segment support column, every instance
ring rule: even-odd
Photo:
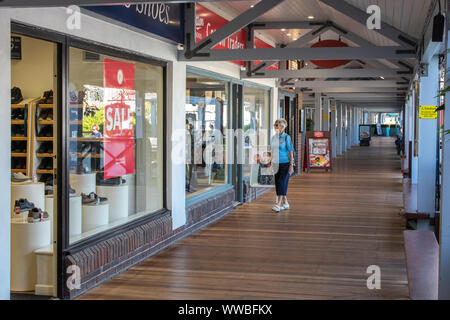
[[[342,114],[343,105],[339,102],[340,103],[336,103],[336,128],[337,132],[336,133],[336,148],[337,156],[341,156],[343,152],[342,145],[342,137],[343,133],[342,126],[343,121]]]
[[[349,145],[348,141],[349,133],[350,120],[349,113],[350,107],[347,103],[345,106],[345,127],[344,148],[344,152],[348,150],[349,149]]]
[[[443,144],[443,158],[442,162],[443,166],[442,175],[441,204],[440,227],[440,239],[439,243],[440,253],[439,278],[439,285],[438,298],[441,300],[450,300],[450,134],[444,135]],[[450,130],[450,93],[446,93],[446,112],[444,112],[444,131]],[[446,85],[448,85],[450,81],[450,73],[447,71],[446,78]],[[447,48],[450,48],[449,42],[450,34],[447,34]],[[450,66],[450,61],[447,60],[446,70],[449,70]]]
[[[348,127],[347,146],[348,149],[351,149],[353,145],[353,132],[354,128],[353,123],[354,113],[354,109],[351,105],[349,108],[349,118],[348,123],[349,123]]]
[[[418,166],[418,185],[417,189],[418,211],[421,213],[429,213],[432,218],[435,214],[436,173],[437,134],[437,119],[419,119],[419,138],[418,149],[419,153]],[[428,77],[421,77],[420,83],[421,87],[420,92],[420,106],[438,105],[439,77],[439,59],[437,55],[432,57],[428,67]]]
[[[314,130],[317,131],[322,131],[322,98],[320,93],[316,93],[315,100],[315,105],[314,124]]]
[[[3,103],[0,106],[0,134],[3,138],[0,143],[2,150],[0,157],[0,179],[3,182],[0,187],[0,202],[2,205],[0,212],[0,300],[8,300],[10,297],[10,239],[11,217],[10,208],[11,186],[9,182],[11,178],[11,138],[11,108],[6,102],[10,101],[11,97],[10,93],[11,83],[11,73],[10,46],[5,44],[9,43],[11,35],[10,33],[11,19],[8,13],[8,9],[0,9],[0,42],[4,44],[0,48],[0,68],[2,71],[0,74],[0,99]]]
[[[337,138],[337,131],[336,126],[337,120],[336,103],[331,103],[330,101],[330,109],[331,113],[330,118],[330,126],[331,146],[331,155],[333,159],[336,158],[337,154],[337,142],[336,144]]]
[[[330,131],[330,100],[331,99],[327,98],[325,100],[324,98],[323,108],[323,112],[322,121],[323,125],[322,130],[325,131]]]

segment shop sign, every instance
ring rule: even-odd
[[[197,3],[196,6],[196,43],[207,37],[230,21],[203,6]],[[246,30],[241,29],[228,38],[220,42],[220,43],[213,47],[213,49],[242,49],[246,48]],[[273,48],[273,47],[255,36],[254,43],[255,48]],[[239,61],[234,61],[233,63],[243,66],[245,66],[245,62]],[[267,70],[277,69],[276,65],[269,68]],[[255,65],[261,61],[255,61]]]
[[[143,30],[174,41],[178,43],[184,43],[184,9],[183,4],[172,4],[152,2],[150,3],[114,5],[104,6],[88,6],[83,8],[104,16]]]
[[[419,115],[420,119],[437,119],[437,110],[436,112],[437,107],[435,106],[420,106],[420,110]]]
[[[328,138],[308,138],[308,154],[309,168],[331,168],[330,153],[331,155],[330,148],[330,142]]]
[[[104,127],[104,175],[106,179],[135,173],[135,143],[134,134],[136,103],[135,91],[134,87],[135,69],[134,64],[117,61],[109,59],[104,59],[104,86],[105,90]]]
[[[21,60],[22,58],[22,48],[21,43],[22,45],[21,38],[22,37],[12,36],[11,37],[11,59],[16,60]]]
[[[324,132],[320,131],[315,131],[314,133],[314,137],[319,138],[325,137],[324,136]]]

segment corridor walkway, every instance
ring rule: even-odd
[[[84,295],[81,299],[408,299],[408,289],[403,241],[404,219],[398,214],[402,204],[400,164],[395,149],[394,140],[390,138],[375,138],[371,147],[355,147],[335,162],[335,170],[330,174],[316,172],[300,176],[292,180],[289,193],[292,210],[288,213],[275,214],[270,211],[274,198],[272,193],[266,194],[255,203],[242,206],[218,222],[202,230]],[[378,265],[381,269],[381,290],[368,290],[366,284],[369,275],[366,271],[369,265]]]

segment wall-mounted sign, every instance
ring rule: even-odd
[[[437,110],[436,112],[437,107],[435,106],[420,106],[419,117],[421,119],[437,119]]]
[[[196,42],[200,41],[229,22],[229,21],[198,3],[196,5]],[[222,41],[212,49],[242,49],[246,48],[246,30],[241,29],[228,38]],[[255,36],[254,43],[255,48],[272,48],[274,47]],[[245,66],[245,62],[239,61],[234,61],[237,65]],[[267,69],[269,70],[278,68],[279,63]],[[255,65],[261,61],[255,61]]]
[[[104,177],[107,179],[129,174],[135,173],[135,122],[136,102],[134,81],[135,75],[135,69],[134,64],[117,61],[110,59],[104,59],[104,70],[105,106],[104,115],[105,119],[104,132]]]
[[[178,43],[184,43],[184,9],[183,4],[172,4],[152,2],[150,3],[101,6],[88,6],[83,8],[107,17],[157,35],[174,41]]]
[[[324,114],[323,116],[323,120],[329,120],[329,115],[328,114]]]
[[[21,38],[22,37],[12,36],[11,37],[11,59],[16,60],[21,60],[22,58],[22,48],[21,43],[22,45]]]

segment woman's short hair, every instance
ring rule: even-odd
[[[282,126],[283,126],[284,129],[286,129],[288,125],[287,121],[285,119],[281,118],[282,119],[279,119],[275,122],[277,122]]]

